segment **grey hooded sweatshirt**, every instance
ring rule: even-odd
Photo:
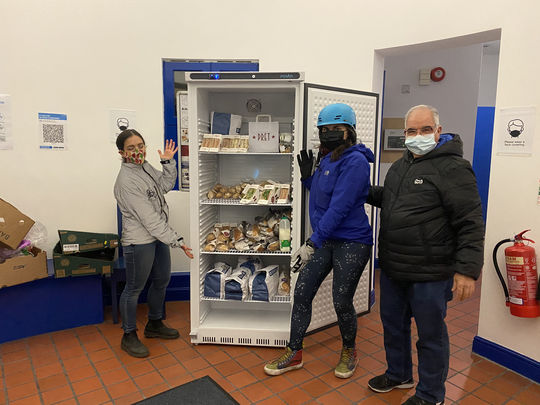
[[[114,194],[122,215],[122,236],[121,241],[124,246],[134,244],[145,244],[153,242],[157,239],[168,245],[177,241],[180,237],[168,224],[169,212],[164,194],[171,190],[176,182],[177,172],[175,160],[171,159],[169,163],[163,164],[163,173],[156,169],[146,161],[141,165],[123,162],[114,186]]]

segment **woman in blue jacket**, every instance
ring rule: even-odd
[[[303,246],[292,257],[293,271],[300,271],[295,289],[289,342],[284,354],[264,367],[265,372],[270,375],[278,375],[302,367],[302,341],[311,320],[313,300],[321,284],[333,268],[333,303],[337,316],[343,344],[340,360],[335,370],[335,375],[340,378],[349,378],[354,372],[357,362],[355,343],[357,328],[357,318],[353,303],[353,298],[363,271],[370,257],[373,242],[372,231],[364,207],[370,186],[370,163],[375,160],[372,151],[363,144],[356,144],[356,118],[353,109],[346,104],[339,103],[329,105],[321,110],[318,119],[320,146],[320,163],[312,175],[313,154],[304,150],[298,157],[303,185],[310,190],[309,213],[313,233]]]

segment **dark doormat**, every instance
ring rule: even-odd
[[[205,376],[200,378],[138,402],[134,405],[173,405],[177,404],[188,405],[239,405],[239,403],[231,396],[209,376]]]

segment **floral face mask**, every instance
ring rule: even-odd
[[[127,163],[132,163],[142,165],[144,162],[146,154],[146,152],[145,147],[141,149],[137,148],[133,150],[128,150],[124,151],[123,158],[124,156],[124,161]]]

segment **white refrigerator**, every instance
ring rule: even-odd
[[[379,158],[377,131],[378,113],[378,94],[304,83],[304,74],[300,72],[185,72],[188,86],[188,115],[190,186],[190,238],[194,256],[190,270],[191,340],[193,344],[204,343],[267,346],[284,346],[288,343],[294,286],[298,275],[290,272],[291,255],[311,233],[307,211],[308,194],[302,188],[296,156],[302,148],[313,149],[318,146],[318,132],[316,122],[320,110],[329,104],[340,102],[348,103],[356,111],[358,139],[373,150],[377,162]],[[246,297],[242,300],[205,296],[205,277],[218,261],[236,267],[239,258],[259,258],[265,266],[276,265],[284,275],[290,277],[290,294],[283,293],[269,297],[268,301],[258,301]],[[266,216],[269,210],[288,210],[291,218],[291,252],[273,251],[238,251],[233,248],[226,251],[211,251],[205,248],[208,236],[218,224],[230,224],[253,223],[255,218]],[[270,115],[272,121],[278,121],[279,135],[286,134],[285,139],[291,142],[286,152],[260,152],[200,151],[204,136],[211,133],[211,112],[241,116],[240,135],[249,135],[249,122],[254,122],[259,114]],[[237,185],[247,180],[258,182],[270,179],[277,183],[290,185],[290,195],[288,200],[279,204],[242,204],[238,199],[209,197],[208,192],[217,184],[229,186]],[[332,302],[331,273],[321,286],[314,300],[312,320],[308,332],[334,324],[337,319]],[[362,274],[354,299],[358,315],[369,312],[372,293],[373,257]],[[373,228],[374,214],[371,206],[365,206]],[[378,163],[372,166],[372,183],[374,183]]]

